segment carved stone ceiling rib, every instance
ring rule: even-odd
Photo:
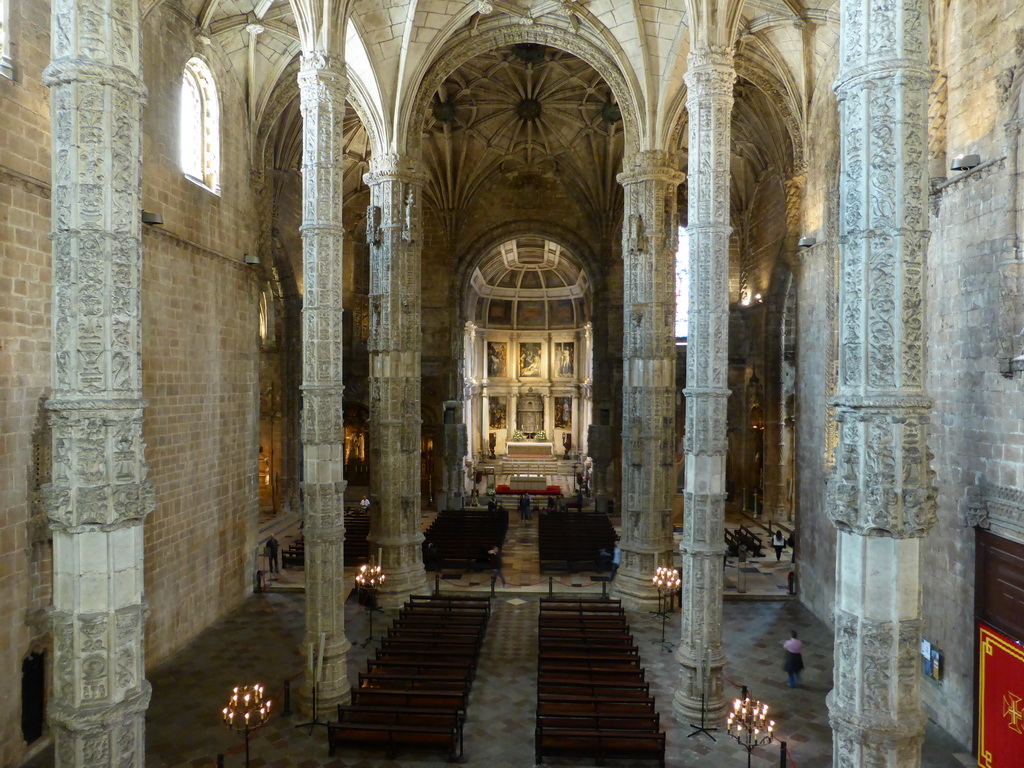
[[[609,209],[617,199],[616,171],[620,169],[623,147],[622,120],[609,87],[588,64],[569,54],[542,45],[520,44],[505,47],[476,57],[453,72],[436,92],[424,131],[423,152],[429,175],[428,194],[439,210],[463,210],[478,191],[499,176],[544,175],[566,184],[572,194],[595,214]]]

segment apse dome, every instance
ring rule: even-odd
[[[557,243],[538,237],[520,237],[502,243],[483,256],[474,271],[471,280],[469,315],[480,328],[528,330],[580,328],[590,320],[590,282],[579,259]]]

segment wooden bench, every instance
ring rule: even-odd
[[[431,751],[446,750],[449,763],[458,760],[462,754],[462,731],[459,716],[451,713],[439,713],[414,717],[395,709],[393,722],[361,722],[357,719],[328,724],[328,755],[333,756],[340,747],[383,747],[389,759],[394,759],[399,748]]]
[[[470,656],[474,662],[478,661],[480,650],[480,644],[473,639],[457,641],[446,638],[433,638],[411,637],[400,635],[382,637],[378,658],[395,653],[412,653],[427,659],[438,657],[445,658],[449,656]]]
[[[541,694],[538,698],[537,715],[580,714],[606,715],[617,714],[627,715],[632,714],[656,714],[655,702],[653,697],[625,699],[606,699],[596,700],[586,696],[552,696]]]
[[[359,673],[358,682],[360,688],[378,688],[396,690],[425,690],[444,693],[453,692],[468,693],[471,683],[469,671],[459,670],[452,670],[451,676],[443,673],[435,674],[410,676],[406,674],[389,672]]]
[[[735,537],[742,547],[748,551],[752,557],[764,557],[763,546],[760,537],[755,534],[745,526],[741,525],[735,533]]]
[[[611,553],[617,536],[609,518],[605,514],[580,512],[571,514],[555,511],[540,513],[538,527],[538,554],[541,569],[562,569],[573,570],[581,566],[596,570],[610,568],[610,559],[602,561],[599,554],[602,550]],[[574,501],[565,505],[567,510],[576,506]]]
[[[582,632],[590,630],[619,630],[628,631],[628,625],[624,616],[606,615],[598,615],[585,618],[572,614],[559,614],[542,614],[539,618],[539,628],[542,632],[549,628],[571,629]]]
[[[635,645],[631,636],[572,638],[552,637],[542,634],[538,639],[538,648],[554,651],[568,651],[580,649],[593,649],[614,650],[638,655],[638,649]]]
[[[600,766],[607,758],[632,759],[657,759],[662,768],[665,764],[665,733],[609,729],[605,730],[546,727],[538,725],[536,729],[535,743],[536,763],[543,763],[545,756],[576,757],[593,757]]]
[[[453,675],[468,674],[472,680],[474,672],[474,666],[472,661],[454,663],[450,661],[428,660],[418,660],[410,661],[402,659],[389,658],[367,659],[367,673],[379,673],[404,674],[412,676],[425,675],[440,675],[449,673]]]
[[[467,706],[468,694],[464,692],[441,692],[418,690],[391,689],[360,687],[351,690],[352,706],[423,708],[454,711],[464,716]]]
[[[538,687],[538,696],[552,700],[566,700],[575,701],[583,697],[595,702],[601,702],[627,700],[651,700],[649,684],[643,680],[611,683],[599,680],[591,681],[578,681],[565,684],[550,682],[541,683]]]
[[[536,722],[537,727],[564,728],[582,730],[602,730],[656,731],[660,730],[660,715],[655,711],[634,711],[628,710],[617,712],[573,713],[537,713]]]
[[[627,659],[639,661],[639,653],[637,647],[627,648],[613,648],[580,646],[572,648],[549,647],[541,643],[538,650],[538,657],[544,667],[564,662],[571,663],[575,661],[598,662],[603,660],[614,661]]]

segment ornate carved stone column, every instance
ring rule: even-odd
[[[648,150],[633,157],[632,165],[617,177],[624,188],[625,206],[623,241],[624,275],[622,481],[622,560],[614,585],[616,594],[628,608],[653,608],[659,596],[651,580],[657,565],[672,565],[672,502],[674,491],[675,352],[674,325],[675,299],[675,255],[678,247],[677,188],[685,176],[676,169],[673,154]]]
[[[828,515],[838,529],[835,617],[835,687],[828,698],[834,741],[834,765],[838,768],[910,768],[919,765],[925,722],[920,702],[918,653],[921,630],[920,547],[935,520],[935,489],[927,445],[930,400],[926,393],[924,309],[924,264],[928,239],[926,111],[931,74],[928,65],[928,6],[924,0],[908,0],[900,4],[843,3],[841,25],[840,72],[836,85],[843,137],[840,200],[839,382],[835,403],[839,434],[835,469],[829,484]]]
[[[342,130],[347,84],[343,60],[317,53],[303,55],[298,77],[304,136],[303,175],[303,386],[302,434],[304,465],[304,522],[306,589],[306,631],[304,641],[312,661],[300,697],[305,707],[310,703],[321,643],[324,649],[321,675],[317,687],[317,708],[322,713],[349,699],[346,655],[351,645],[344,632],[344,606],[346,587],[342,578],[344,563],[344,434],[343,415],[342,281],[343,269],[342,184],[343,158]]]
[[[689,137],[688,225],[691,276],[686,398],[684,529],[682,545],[682,632],[676,656],[682,667],[681,681],[674,698],[674,711],[683,722],[700,722],[702,687],[706,693],[705,708],[709,722],[724,720],[725,700],[721,672],[726,660],[721,650],[726,443],[726,400],[728,396],[729,249],[730,225],[730,156],[731,116],[735,75],[731,48],[709,47],[690,52],[685,81],[688,89]]]
[[[374,503],[369,537],[372,547],[382,550],[382,565],[387,578],[377,598],[384,607],[399,607],[410,594],[423,592],[426,584],[422,556],[420,477],[421,407],[421,343],[420,214],[422,175],[414,160],[388,153],[373,157],[364,181],[370,187],[371,199],[367,220],[367,236],[370,246],[370,417],[371,493]]]
[[[45,504],[53,538],[53,680],[48,715],[55,742],[55,765],[63,767],[145,766],[144,716],[152,693],[145,675],[144,644],[143,521],[155,504],[144,455],[141,359],[141,111],[147,95],[141,74],[141,25],[139,4],[133,0],[71,0],[53,5],[52,59],[43,76],[51,91],[53,137],[52,196],[53,246],[52,395],[48,403],[53,440],[52,480],[45,492]]]

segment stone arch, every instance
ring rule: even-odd
[[[517,26],[496,28],[461,40],[453,45],[433,62],[419,83],[414,96],[400,121],[395,140],[398,145],[413,153],[418,153],[419,133],[425,121],[431,99],[445,78],[458,67],[480,54],[502,47],[522,43],[541,44],[574,55],[594,68],[609,85],[619,107],[623,122],[625,143],[624,154],[627,158],[640,147],[640,131],[641,99],[637,96],[638,90],[629,81],[615,61],[599,47],[568,30],[541,25]]]

